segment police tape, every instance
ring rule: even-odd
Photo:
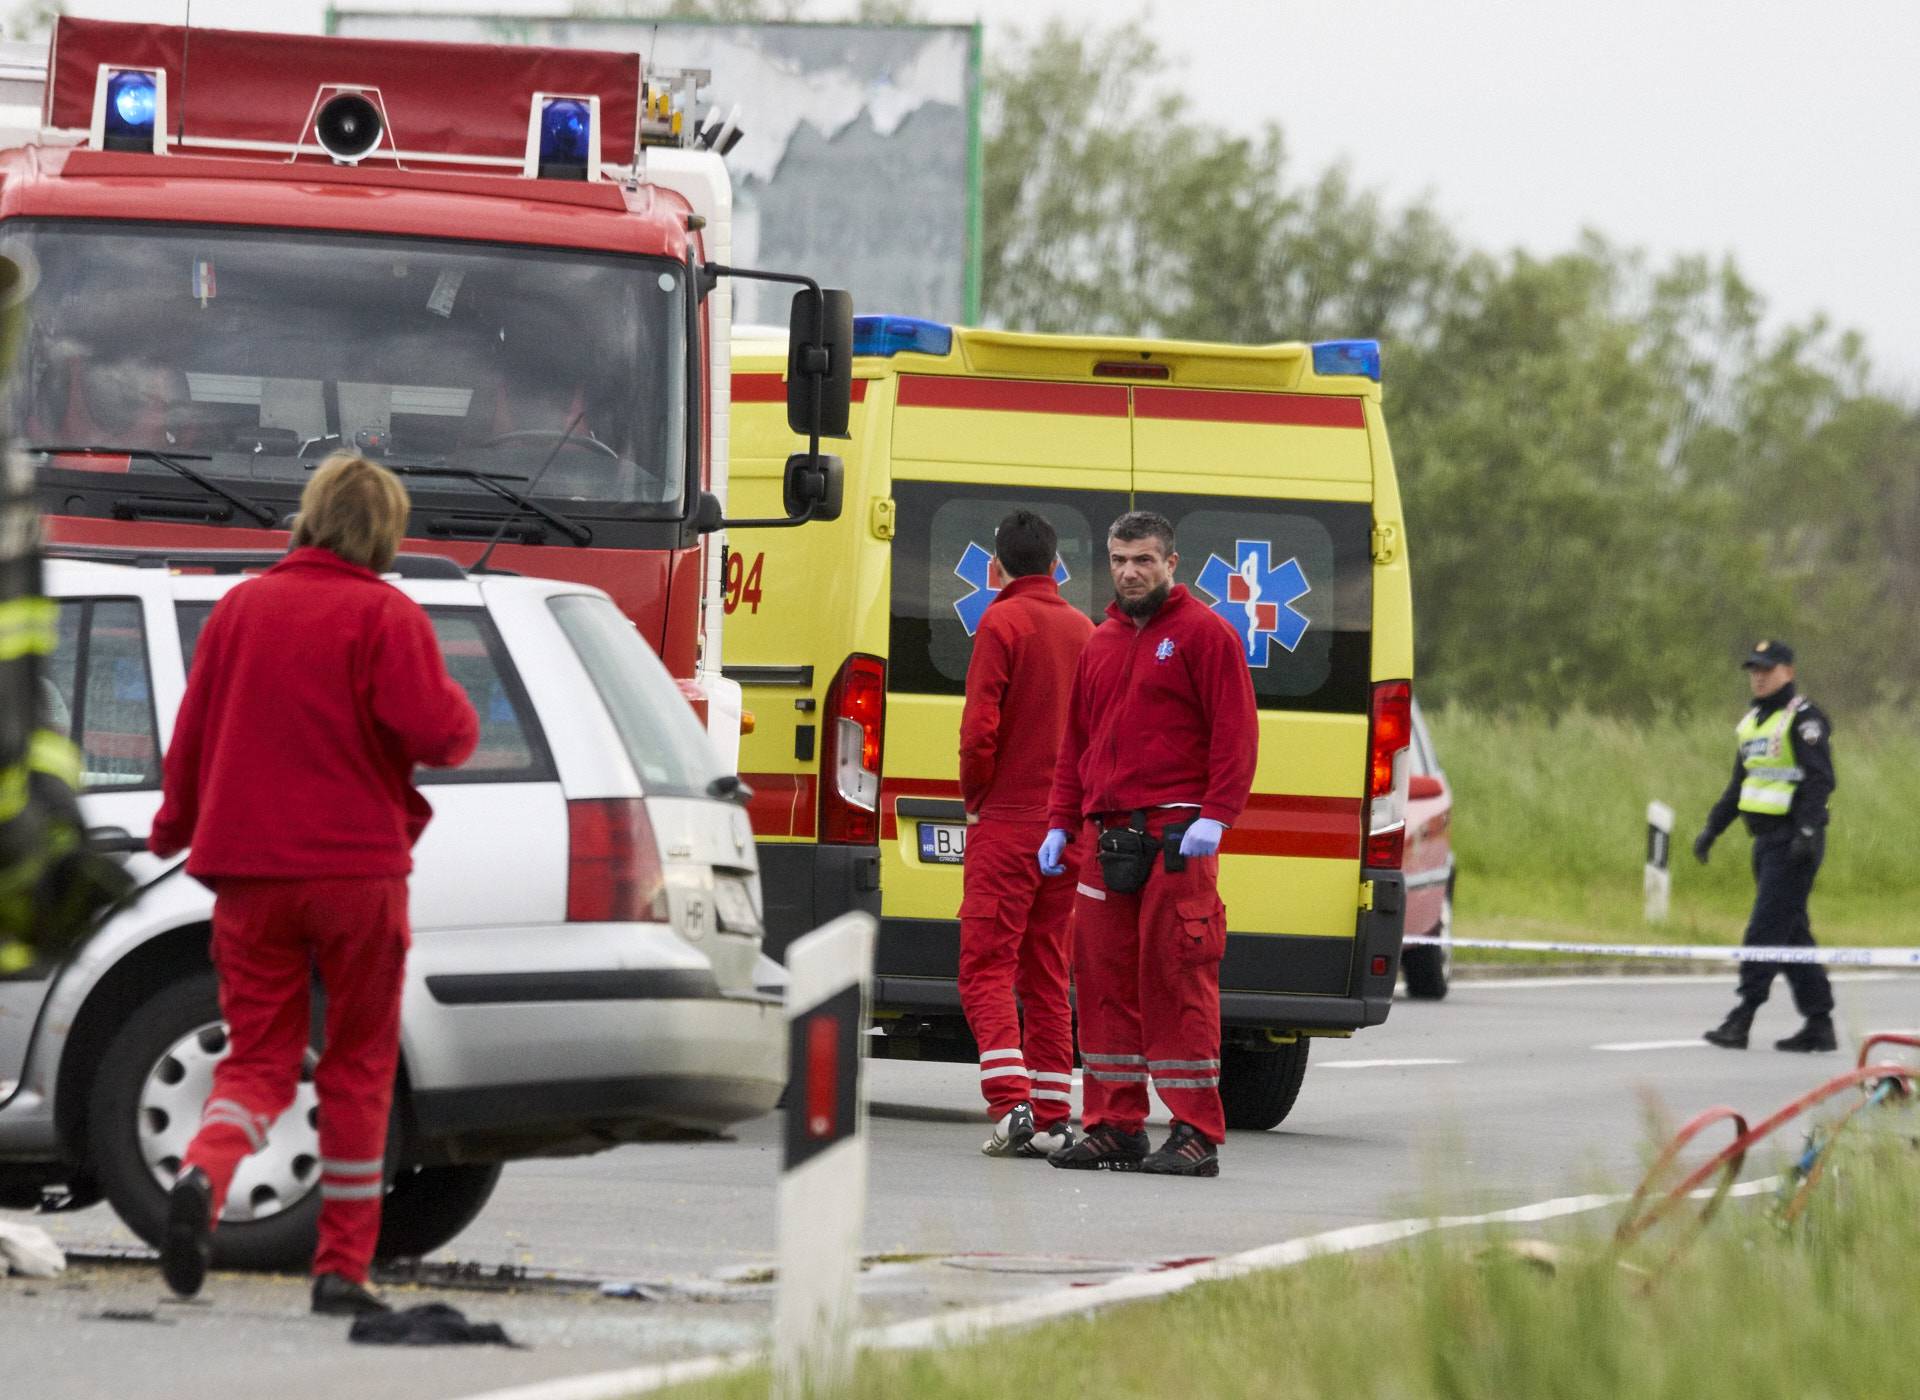
[[[1785,964],[1816,964],[1851,967],[1920,969],[1920,948],[1805,947],[1704,945],[1700,946],[1630,945],[1551,941],[1517,941],[1419,935],[1404,938],[1406,946],[1445,946],[1455,949],[1468,949],[1624,957],[1693,962],[1755,962]]]

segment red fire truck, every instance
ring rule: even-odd
[[[837,510],[833,459],[818,456],[818,435],[845,432],[851,303],[799,276],[728,268],[731,190],[722,155],[739,136],[731,124],[695,119],[702,73],[645,74],[639,54],[253,33],[61,18],[47,63],[39,130],[0,154],[0,239],[32,256],[40,281],[12,402],[16,433],[32,455],[51,539],[90,550],[280,548],[308,472],[331,451],[356,448],[403,473],[415,502],[408,547],[502,570],[593,583],[612,595],[705,709],[724,753],[737,745],[738,689],[719,679],[731,275],[798,283],[790,417],[815,450],[796,458],[785,524]]]

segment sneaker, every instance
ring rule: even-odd
[[[189,1167],[178,1176],[169,1193],[160,1260],[164,1280],[174,1293],[185,1299],[199,1293],[210,1265],[212,1221],[212,1188],[206,1174],[199,1167]]]
[[[997,1122],[992,1135],[981,1147],[982,1154],[992,1157],[1009,1157],[1017,1155],[1035,1137],[1035,1126],[1031,1106],[1025,1102],[1016,1105]]]
[[[1074,1145],[1077,1139],[1068,1121],[1063,1120],[1057,1124],[1038,1129],[1030,1140],[1016,1151],[1016,1155],[1028,1158],[1049,1158],[1053,1153],[1064,1151]]]
[[[355,1316],[366,1313],[391,1311],[390,1305],[368,1287],[336,1273],[325,1273],[314,1277],[311,1298],[311,1310],[314,1314],[333,1316]]]
[[[1139,1168],[1143,1173],[1196,1177],[1218,1177],[1219,1161],[1217,1147],[1191,1125],[1176,1120],[1165,1143],[1141,1162]]]
[[[1056,1168],[1086,1170],[1138,1171],[1150,1145],[1145,1131],[1126,1132],[1108,1124],[1101,1124],[1089,1130],[1077,1141],[1049,1155],[1047,1161]]]

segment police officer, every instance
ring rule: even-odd
[[[1793,648],[1777,640],[1761,640],[1744,662],[1755,703],[1736,727],[1738,750],[1730,781],[1692,845],[1697,860],[1706,864],[1713,841],[1741,814],[1753,839],[1752,859],[1757,894],[1743,942],[1748,946],[1814,947],[1807,902],[1824,853],[1828,798],[1835,787],[1830,720],[1796,691]],[[1743,962],[1738,983],[1739,1002],[1720,1025],[1704,1034],[1707,1042],[1728,1049],[1746,1049],[1751,1024],[1777,972],[1784,972],[1805,1023],[1797,1033],[1774,1043],[1779,1050],[1797,1052],[1832,1051],[1838,1047],[1831,1018],[1834,1002],[1828,977],[1817,963]]]
[[[1054,1167],[1214,1178],[1226,1126],[1220,1095],[1219,969],[1226,943],[1225,912],[1217,891],[1219,845],[1246,805],[1257,758],[1257,713],[1239,634],[1173,580],[1178,560],[1171,523],[1156,513],[1133,510],[1114,522],[1106,542],[1116,599],[1080,656],[1053,781],[1047,836],[1038,855],[1043,874],[1065,869],[1069,841],[1081,841],[1073,935],[1086,1132],[1079,1141],[1048,1156]],[[1174,1117],[1169,1138],[1151,1154],[1144,1128],[1150,1082]]]

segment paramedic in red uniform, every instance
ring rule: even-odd
[[[1255,700],[1241,640],[1228,624],[1172,582],[1178,561],[1171,524],[1158,514],[1138,510],[1119,517],[1109,532],[1108,553],[1116,600],[1084,651],[1077,671],[1051,795],[1049,830],[1038,856],[1043,873],[1066,868],[1068,843],[1080,844],[1074,942],[1083,1084],[1083,1137],[1048,1159],[1057,1167],[1214,1177],[1226,1125],[1219,1092],[1220,1040],[1218,968],[1225,951],[1225,910],[1217,894],[1218,847],[1247,802],[1258,751]],[[1122,893],[1098,856],[1101,833],[1143,828],[1155,840],[1174,828],[1167,844],[1183,865],[1175,872],[1159,849],[1136,892]],[[1149,1080],[1174,1117],[1170,1137],[1151,1154],[1145,1130]]]
[[[309,1032],[310,987],[315,972],[326,991],[325,1041],[318,1067],[321,1208],[312,1297],[314,1312],[348,1314],[386,1307],[365,1285],[379,1229],[388,1116],[397,1062],[411,851],[431,812],[410,781],[414,765],[457,766],[476,748],[479,722],[463,691],[448,675],[430,622],[419,605],[378,576],[393,560],[408,518],[408,496],[395,475],[363,458],[339,454],[321,466],[304,490],[288,556],[225,595],[203,626],[164,768],[164,797],[149,843],[161,857],[189,848],[186,869],[216,891],[211,947],[230,1044],[170,1195],[160,1260],[166,1282],[182,1296],[197,1293],[209,1263],[212,1230],[240,1160],[263,1146],[269,1127],[293,1101]]]
[[[1001,590],[984,614],[973,644],[960,732],[960,783],[969,818],[960,919],[959,994],[980,1053],[981,1089],[996,1127],[981,1149],[987,1156],[1040,1158],[1071,1145],[1070,1098],[1073,1045],[1068,987],[1071,965],[1069,921],[1075,891],[1072,874],[1041,875],[1031,854],[1046,835],[1049,793],[1075,667],[1094,625],[1061,595],[1054,580],[1058,535],[1045,518],[1016,509],[997,527],[988,584]]]

